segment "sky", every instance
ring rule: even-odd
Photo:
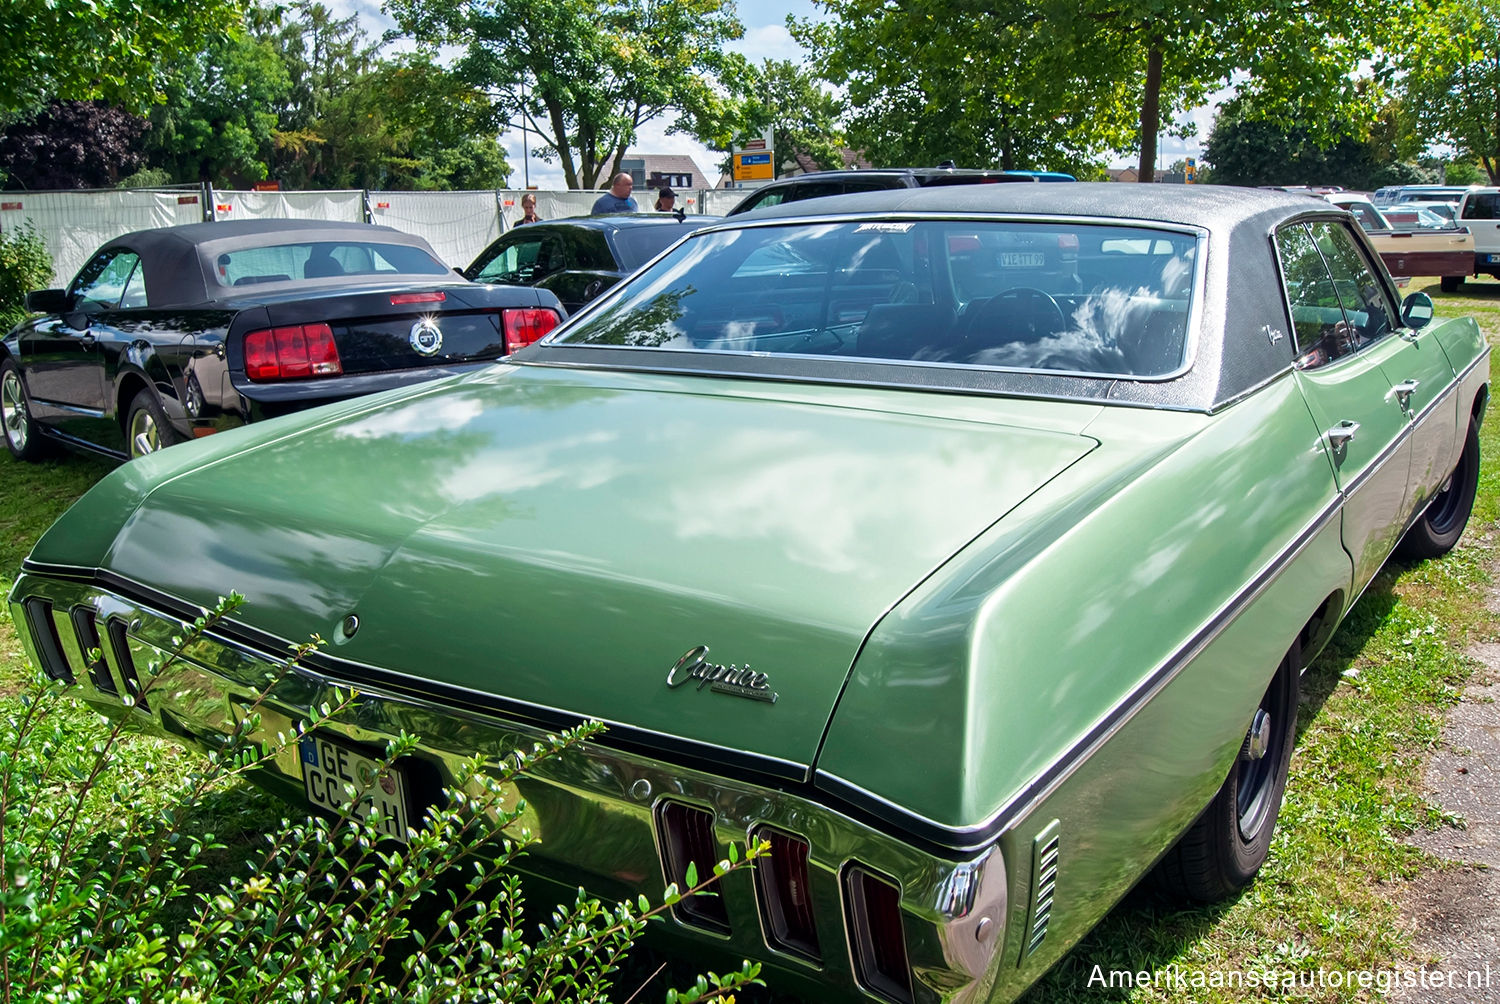
[[[807,55],[784,27],[788,15],[801,19],[816,19],[823,15],[810,0],[743,0],[737,5],[746,36],[727,46],[757,63],[766,58],[800,61]],[[717,178],[715,166],[723,157],[687,136],[666,134],[667,122],[658,120],[646,124],[639,132],[636,144],[630,149],[633,154],[685,154],[692,157],[707,177]],[[544,190],[566,188],[560,165],[546,163],[533,155],[523,158],[523,133],[515,128],[500,136],[513,171],[511,185],[520,188],[527,184]],[[1201,148],[1212,125],[1214,111],[1211,105],[1191,111],[1182,118],[1197,123],[1197,136],[1184,140],[1168,136],[1162,138],[1159,165],[1163,168],[1186,156],[1201,157]],[[395,24],[381,12],[379,0],[325,0],[331,8],[342,15],[356,13],[370,34],[377,36]],[[1136,166],[1137,156],[1132,152],[1110,159],[1110,167]],[[539,144],[533,132],[524,148],[533,149]]]

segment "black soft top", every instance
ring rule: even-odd
[[[262,220],[207,222],[130,232],[108,242],[100,250],[124,249],[140,255],[148,303],[153,307],[188,306],[229,299],[244,299],[247,291],[220,286],[212,277],[212,264],[219,254],[287,242],[335,242],[355,240],[419,247],[440,261],[425,239],[389,227],[370,224],[314,220],[272,219]],[[432,283],[434,276],[418,277]]]

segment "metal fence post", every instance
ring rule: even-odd
[[[200,184],[200,197],[202,201],[202,212],[204,222],[216,222],[216,208],[214,202],[213,190],[210,182],[206,180]]]

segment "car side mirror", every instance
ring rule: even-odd
[[[70,298],[65,289],[46,289],[27,292],[25,299],[26,310],[33,312],[52,314],[61,314],[70,308]]]
[[[1414,330],[1418,330],[1426,326],[1432,319],[1434,315],[1433,301],[1427,293],[1418,291],[1408,294],[1402,302],[1401,309],[1401,318],[1404,325]]]

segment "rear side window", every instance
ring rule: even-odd
[[[1491,220],[1500,218],[1500,193],[1475,193],[1469,195],[1462,209],[1462,219],[1468,219]]]
[[[620,260],[620,269],[627,271],[633,271],[668,247],[686,233],[690,232],[690,228],[674,224],[663,224],[619,229],[614,234],[614,241]]]

